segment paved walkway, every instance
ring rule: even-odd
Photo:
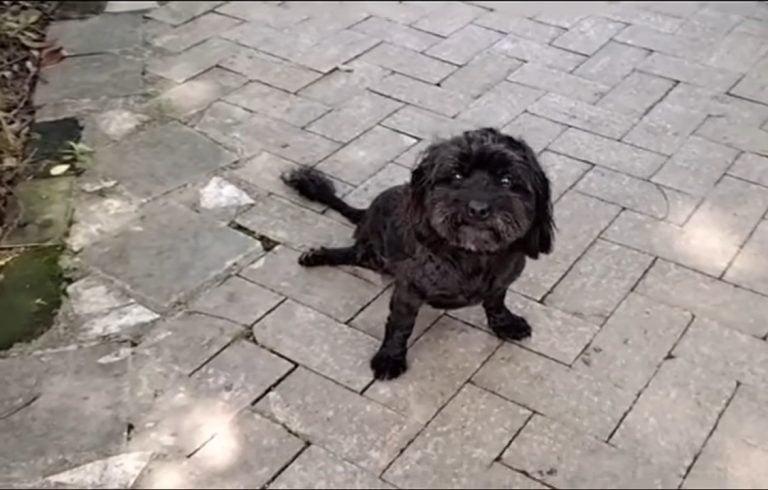
[[[764,487],[768,481],[768,109],[768,6],[765,2],[620,4],[526,12],[502,2],[350,2],[170,2],[156,10],[57,23],[50,31],[73,57],[45,70],[36,95],[40,121],[77,114],[85,124],[85,142],[96,150],[93,167],[78,179],[77,210],[69,241],[79,275],[57,326],[36,344],[0,361],[0,480],[17,486],[416,487]],[[509,294],[509,304],[534,325],[533,338],[519,344],[501,342],[488,333],[480,310],[422,311],[410,353],[411,370],[395,382],[373,382],[367,363],[382,335],[389,291],[387,280],[356,269],[302,269],[295,263],[300,249],[316,244],[346,243],[352,230],[338,215],[301,199],[280,183],[278,174],[303,163],[332,175],[351,203],[364,204],[384,187],[407,180],[416,155],[432,138],[489,124],[525,138],[538,151],[554,186],[558,238],[555,253],[531,264]]]

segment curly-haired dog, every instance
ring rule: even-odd
[[[370,362],[376,379],[394,379],[406,370],[407,341],[412,331],[420,306],[425,303],[437,308],[448,309],[483,304],[489,326],[499,338],[517,340],[530,336],[531,328],[525,319],[510,312],[504,303],[507,288],[522,272],[527,257],[535,258],[552,250],[554,229],[549,182],[530,147],[526,143],[490,128],[467,131],[461,135],[430,145],[413,172],[410,183],[393,187],[383,192],[364,210],[351,207],[336,196],[332,182],[316,171],[305,167],[284,176],[284,181],[305,197],[329,206],[357,225],[354,245],[341,248],[318,248],[304,253],[298,261],[304,266],[356,265],[393,275],[395,279],[383,344]]]

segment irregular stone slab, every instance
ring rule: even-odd
[[[173,1],[167,3],[160,8],[149,13],[148,17],[167,23],[174,25],[178,25],[186,22],[189,20],[215,8],[223,3],[222,1],[203,1],[193,2]]]
[[[194,128],[203,133],[213,140],[236,152],[241,157],[250,156],[260,151],[262,147],[258,140],[250,137],[242,128],[244,122],[252,116],[251,112],[234,105],[217,101],[212,104],[204,112],[200,120]]]
[[[119,307],[102,316],[94,318],[85,323],[81,328],[82,333],[79,338],[88,339],[92,339],[105,337],[113,335],[123,334],[127,330],[132,329],[153,321],[159,318],[157,314],[150,310],[136,303],[133,303],[128,305]]]
[[[150,127],[141,132],[133,134],[115,145],[97,151],[96,158],[100,171],[119,182],[130,192],[145,199],[149,199],[188,182],[208,172],[232,162],[236,157],[193,130],[176,122]]]
[[[604,377],[616,385],[627,390],[639,392],[653,376],[657,368],[668,354],[692,319],[692,315],[686,311],[665,305],[638,294],[630,293],[592,340],[590,347],[581,354],[573,367],[596,377]]]
[[[136,113],[125,109],[114,109],[104,112],[97,113],[94,117],[99,129],[111,139],[117,141],[123,138],[140,126],[150,120],[150,117],[145,115]]]
[[[154,57],[149,60],[146,67],[148,71],[165,78],[181,83],[209,69],[236,52],[236,45],[220,38],[212,38],[180,53],[162,57]]]
[[[682,479],[717,423],[718,418],[736,389],[736,382],[715,376],[703,367],[693,365],[682,359],[671,359],[664,362],[650,384],[643,392],[610,441],[615,446],[646,456],[650,459],[675,470],[674,477]]]
[[[183,25],[166,31],[152,39],[152,44],[173,52],[180,52],[193,46],[211,37],[218,35],[240,23],[237,19],[213,13],[207,13]]]
[[[357,394],[347,390],[303,368],[298,368],[256,405],[255,410],[272,418],[312,442],[327,448],[339,456],[376,474],[382,471],[415,434],[420,425],[408,420],[400,415]]]
[[[531,300],[513,292],[509,291],[506,296],[505,303],[512,312],[525,318],[533,328],[532,336],[519,342],[527,348],[570,365],[598,331],[600,326],[585,321],[567,313]],[[450,311],[450,315],[490,332],[485,313],[481,306]]]
[[[504,343],[472,379],[476,384],[552,418],[562,421],[583,432],[602,438],[608,438],[634,400],[634,393],[622,390],[601,379],[589,377],[509,343]]]
[[[389,288],[375,300],[364,308],[349,324],[354,327],[380,340],[384,339],[385,327],[390,309],[390,302],[393,289]],[[425,304],[419,311],[412,334],[409,340],[409,344],[413,344],[441,315],[442,311],[434,309]]]
[[[22,396],[32,394],[23,405],[18,405],[0,419],[0,429],[5,441],[0,447],[0,463],[5,479],[30,479],[61,472],[78,465],[113,455],[124,449],[127,409],[130,400],[127,389],[128,364],[125,359],[109,363],[98,362],[102,357],[113,354],[119,349],[116,344],[104,344],[95,347],[79,348],[67,348],[57,351],[44,352],[38,355],[0,360],[0,374],[4,380],[3,399],[8,395]]]
[[[90,196],[86,197],[81,195],[74,213],[73,222],[67,238],[67,244],[72,250],[78,252],[87,246],[99,240],[112,235],[118,231],[129,222],[138,216],[138,205],[118,196],[113,196],[104,198],[97,196]]]
[[[141,61],[121,57],[113,54],[100,54],[89,56],[81,56],[68,58],[57,64],[43,69],[40,75],[47,83],[38,84],[34,96],[34,102],[36,106],[69,99],[95,99],[101,97],[120,97],[137,94],[143,91],[142,71],[143,67]]]
[[[384,474],[384,478],[402,488],[465,488],[468,484],[478,489],[476,478],[484,473],[506,444],[525,423],[530,415],[529,411],[513,404],[493,394],[467,384],[450,403],[445,407]]]
[[[376,296],[383,288],[338,269],[329,267],[311,268],[303,268],[298,263],[298,253],[281,246],[277,248],[242,271],[240,275],[302,303],[330,316],[340,322],[345,323]]]
[[[602,324],[613,312],[618,305],[631,290],[654,260],[652,256],[598,239],[573,266],[546,299],[545,303],[556,307],[593,323]]]
[[[434,415],[458,390],[480,366],[496,348],[500,342],[497,338],[466,325],[449,317],[442,317],[433,327],[412,346],[408,353],[409,370],[397,379],[383,382],[376,382],[365,391],[366,396],[383,404],[398,412],[426,424]]]
[[[766,437],[768,430],[766,407],[766,400],[763,393],[742,385],[718,422],[717,427],[705,446],[683,484],[681,488],[759,488],[768,477],[768,471],[763,463],[768,457],[768,441]],[[730,455],[738,455],[738,457],[727,457]]]
[[[55,45],[62,46],[69,56],[102,53],[131,48],[142,43],[141,15],[133,14],[116,15],[112,14],[102,14],[83,20],[74,20],[55,22],[48,28],[47,39]]]
[[[257,342],[287,357],[356,391],[360,391],[369,383],[371,376],[368,365],[371,357],[375,354],[379,344],[375,339],[288,299],[253,327],[253,335]]]
[[[260,250],[260,245],[257,241],[228,228],[223,228],[172,202],[166,202],[145,208],[145,216],[137,222],[137,227],[128,229],[111,238],[105,240],[86,250],[85,256],[87,261],[99,270],[124,284],[136,294],[144,298],[148,304],[160,309],[167,308],[206,282],[214,279],[240,260]]]
[[[131,488],[139,475],[152,457],[152,452],[130,452],[91,462],[64,472],[49,476],[42,481],[43,485],[47,484],[71,486],[83,488],[108,489],[117,488]]]
[[[223,283],[205,293],[189,305],[190,310],[224,318],[245,325],[251,325],[282,301],[282,297],[256,284],[237,277],[231,277]]]
[[[205,209],[212,209],[224,207],[251,205],[255,202],[249,195],[234,185],[219,177],[213,177],[200,191],[200,206]]]
[[[67,287],[68,304],[75,314],[79,316],[86,316],[94,314],[103,313],[120,306],[125,306],[131,303],[132,299],[123,293],[112,288],[103,281],[95,276],[88,276],[73,283]]]
[[[355,466],[340,459],[319,446],[312,445],[305,451],[285,470],[281,473],[275,481],[270,484],[270,488],[279,489],[312,488],[379,489],[390,489],[394,487]]]
[[[677,487],[679,479],[671,477],[668,470],[632,453],[618,449],[564,425],[539,415],[535,415],[504,453],[502,459],[507,465],[520,470],[557,488],[664,488]]]
[[[40,245],[60,243],[67,231],[71,214],[71,196],[74,177],[58,177],[57,178],[37,179],[20,183],[15,190],[21,210],[18,224],[2,241],[2,246],[35,245]]]
[[[202,74],[170,89],[154,99],[147,104],[147,111],[161,117],[172,117],[183,120],[204,109],[215,101],[241,86],[246,81],[244,77],[219,68],[215,67]]]

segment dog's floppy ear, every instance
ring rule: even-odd
[[[549,181],[532,149],[522,140],[515,141],[522,147],[524,158],[532,175],[535,211],[533,222],[528,232],[522,239],[525,254],[531,258],[536,259],[541,254],[548,254],[553,250],[555,226],[554,222]]]

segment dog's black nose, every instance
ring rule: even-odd
[[[468,205],[468,213],[471,218],[476,219],[483,220],[489,217],[490,213],[490,207],[487,203],[475,200],[471,200]]]

